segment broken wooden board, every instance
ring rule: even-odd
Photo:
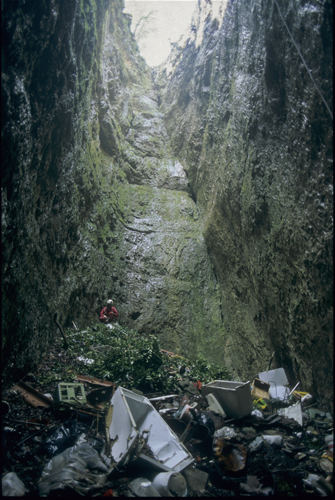
[[[252,389],[251,394],[254,399],[260,399],[258,398],[270,400],[269,392],[270,384],[261,380],[257,378],[255,378],[252,383]]]
[[[51,407],[53,403],[50,399],[39,392],[33,388],[29,385],[23,382],[19,382],[12,388],[18,391],[29,404],[35,407]]]
[[[180,355],[163,349],[160,349],[160,352],[166,354],[171,357],[177,357],[182,358],[184,357]]]
[[[105,380],[100,379],[93,376],[79,375],[78,374],[75,378],[81,382],[86,382],[94,385],[98,385],[108,387],[114,387],[117,385],[113,382],[112,382]]]

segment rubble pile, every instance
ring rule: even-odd
[[[144,393],[138,390],[131,390],[108,380],[78,373],[71,382],[61,381],[44,389],[38,382],[38,374],[30,375],[3,393],[2,406],[3,424],[2,433],[3,463],[2,488],[3,496],[20,496],[29,495],[62,497],[67,494],[72,496],[183,497],[298,495],[327,496],[333,494],[333,421],[331,413],[319,409],[311,394],[288,387],[285,371],[280,368],[256,374],[253,381],[214,380],[208,383],[192,379],[182,366],[179,380],[174,392],[166,394],[159,392]]]

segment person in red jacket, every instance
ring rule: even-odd
[[[103,307],[103,309],[101,310],[99,318],[101,322],[106,323],[112,322],[112,321],[117,319],[119,315],[118,311],[117,310],[113,305],[113,301],[114,300],[110,299],[107,302],[107,306]]]

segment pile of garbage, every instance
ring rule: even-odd
[[[256,374],[253,381],[214,380],[208,383],[192,380],[184,373],[175,392],[170,394],[152,393],[145,394],[93,376],[77,374],[75,382],[58,382],[55,397],[47,393],[43,394],[34,388],[34,377],[21,381],[3,394],[2,407],[3,420],[2,445],[4,459],[2,481],[3,496],[63,496],[67,494],[78,496],[176,497],[223,496],[313,495],[324,496],[333,494],[333,420],[331,414],[315,407],[313,396],[294,387],[290,389],[283,367]]]

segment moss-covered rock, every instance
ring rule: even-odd
[[[328,400],[332,392],[332,332],[331,189],[332,163],[330,107],[332,7],[330,0],[318,3],[244,0],[229,3],[222,23],[202,13],[203,37],[197,28],[184,49],[177,47],[171,71],[152,88],[151,75],[130,32],[130,18],[122,13],[123,1],[93,0],[42,1],[14,0],[3,5],[3,36],[2,117],[3,121],[2,218],[3,254],[2,281],[2,350],[6,382],[33,367],[58,332],[53,316],[56,312],[62,325],[84,325],[96,319],[99,308],[111,295],[120,311],[120,323],[145,334],[156,333],[165,348],[194,356],[201,353],[216,361],[228,360],[236,376],[249,378],[265,368],[274,350],[276,366],[284,366],[292,382],[301,381],[301,387]]]
[[[2,230],[4,254],[2,281],[2,305],[3,357],[6,373],[11,371],[17,376],[37,361],[55,333],[54,313],[58,312],[61,323],[75,306],[72,296],[79,287],[72,282],[73,258],[79,248],[80,228],[95,202],[97,191],[96,176],[101,177],[101,155],[96,146],[98,122],[91,114],[92,101],[97,91],[104,23],[108,2],[70,0],[63,5],[53,2],[42,1],[37,3],[29,1],[5,2],[3,8],[3,34],[4,48],[2,90],[3,135]]]
[[[34,367],[58,331],[54,318],[56,312],[61,325],[71,325],[73,321],[80,326],[97,318],[97,312],[109,296],[114,297],[123,324],[158,334],[166,347],[195,354],[204,349],[217,358],[217,332],[223,335],[219,297],[197,218],[195,206],[188,193],[186,176],[182,166],[171,154],[162,114],[159,110],[151,83],[150,71],[141,57],[129,28],[130,18],[122,13],[123,1],[69,0],[63,4],[17,0],[4,5],[3,123],[4,150],[2,196],[3,247],[2,314],[4,377],[7,382]],[[208,338],[212,338],[213,346],[208,349]]]
[[[292,383],[301,380],[301,387],[329,401],[332,397],[332,245],[332,192],[331,95],[331,74],[332,6],[330,0],[313,5],[303,2],[258,2],[249,1],[229,2],[221,25],[207,18],[202,44],[197,46],[196,41],[190,37],[183,52],[176,53],[167,90],[163,91],[163,107],[175,152],[187,171],[191,189],[205,220],[204,234],[208,250],[213,260],[223,296],[225,327],[228,334],[225,351],[241,376],[248,377],[267,367],[271,352],[275,352],[274,366],[284,366]]]

